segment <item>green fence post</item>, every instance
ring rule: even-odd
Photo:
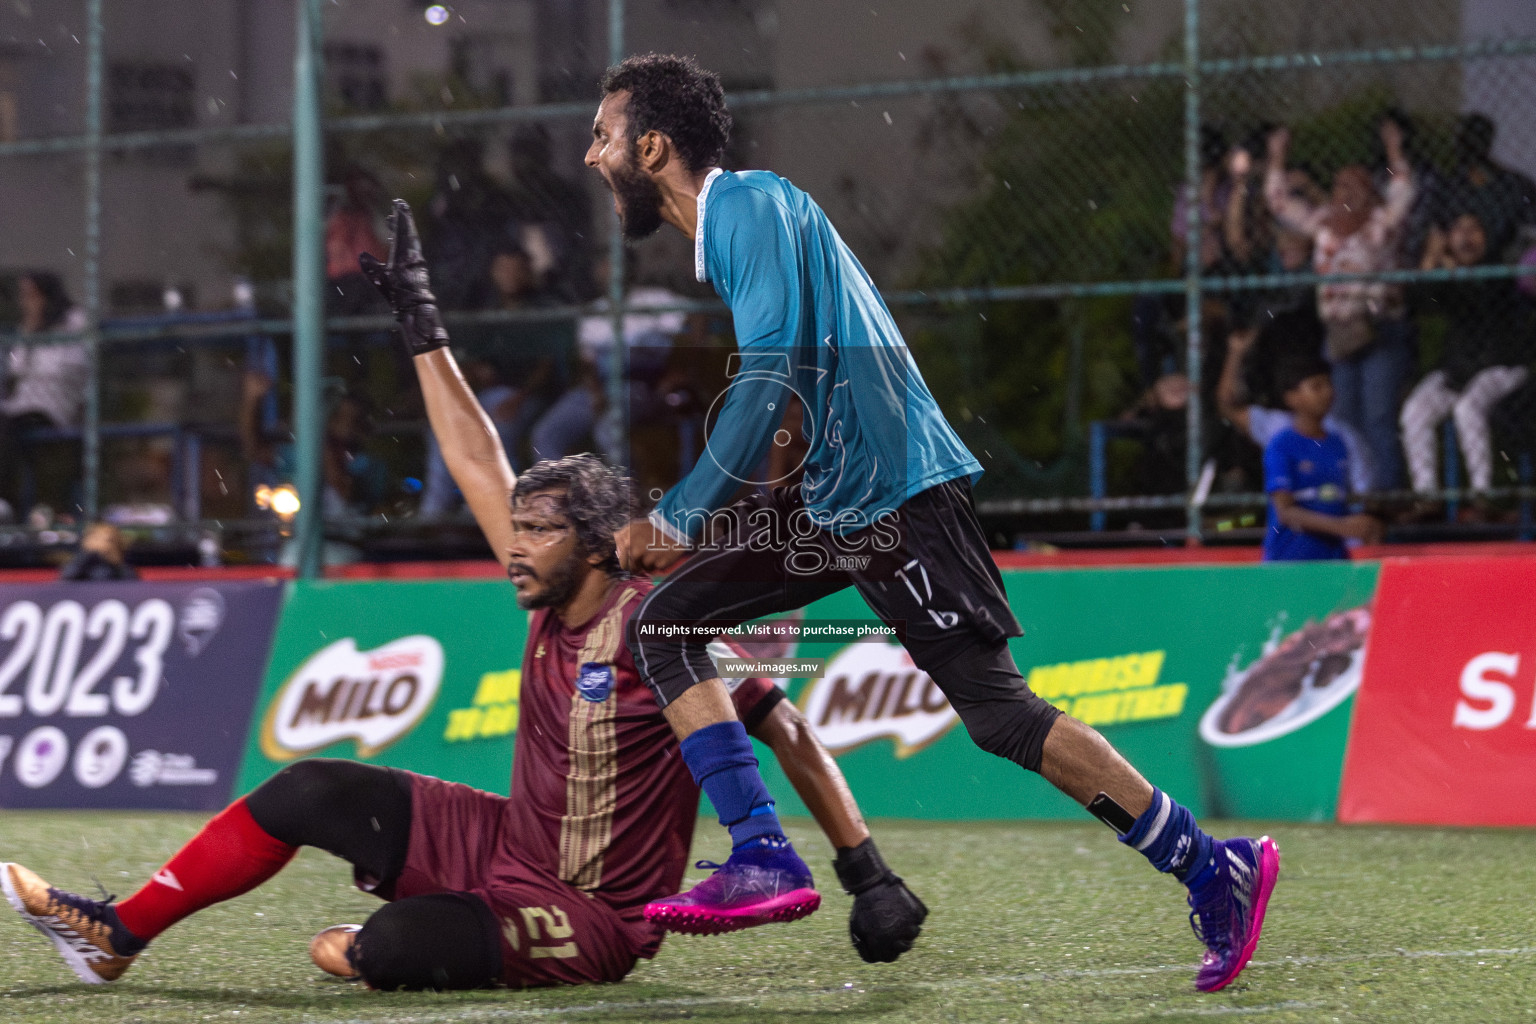
[[[621,223],[617,215],[612,215],[611,222],[608,295],[613,336],[613,343],[608,371],[608,409],[606,415],[614,429],[615,451],[611,455],[625,465],[632,461],[629,454],[628,391],[626,379],[628,356],[623,330],[625,309],[625,251]],[[624,38],[625,0],[609,0],[609,64],[616,64],[625,58]]]
[[[293,229],[295,478],[293,482],[301,502],[295,521],[299,577],[308,578],[319,576],[322,564],[323,521],[321,362],[324,325],[323,317],[324,183],[321,95],[321,56],[322,20],[320,0],[298,0],[294,66],[293,157],[294,196]]]
[[[86,141],[84,156],[85,215],[83,248],[83,301],[86,320],[85,337],[88,375],[85,392],[82,455],[83,492],[81,512],[85,523],[93,522],[99,515],[100,491],[100,330],[101,310],[100,290],[101,161],[103,124],[102,111],[103,17],[102,0],[89,0],[87,8]]]
[[[1187,479],[1187,543],[1198,544],[1201,538],[1201,509],[1196,500],[1196,489],[1201,470],[1201,361],[1202,335],[1201,310],[1202,292],[1201,239],[1203,214],[1200,193],[1200,168],[1201,68],[1199,58],[1199,0],[1185,0],[1185,178],[1186,202],[1185,245],[1185,285],[1187,336],[1187,372],[1188,382],[1186,475]]]

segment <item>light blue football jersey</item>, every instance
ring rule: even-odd
[[[695,258],[697,279],[709,282],[732,311],[739,355],[706,448],[689,474],[663,496],[651,518],[676,536],[696,539],[709,515],[726,504],[744,483],[758,483],[758,471],[779,427],[792,391],[804,405],[804,435],[810,446],[803,482],[804,503],[817,525],[841,535],[866,526],[922,491],[957,477],[979,478],[982,468],[951,428],[925,384],[885,304],[863,268],[809,195],[769,171],[715,172],[699,195]]]

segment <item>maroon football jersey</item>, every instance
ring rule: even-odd
[[[672,731],[638,672],[624,641],[627,622],[652,586],[643,579],[617,582],[598,612],[585,625],[571,630],[547,608],[533,613],[523,666],[519,717],[509,804],[504,821],[507,839],[521,861],[585,892],[615,909],[633,929],[636,955],[653,955],[662,934],[642,919],[643,904],[680,890],[699,807],[699,791],[684,763]],[[750,711],[773,684],[751,679],[734,692],[739,714]]]

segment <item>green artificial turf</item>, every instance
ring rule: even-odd
[[[822,911],[805,921],[712,938],[675,937],[620,985],[450,994],[383,994],[322,976],[306,957],[308,937],[327,924],[362,920],[377,902],[351,888],[345,864],[309,849],[267,886],[187,920],[157,940],[123,980],[107,987],[79,984],[42,937],[0,905],[0,1021],[27,1024],[150,1022],[257,1022],[652,1021],[1048,1021],[1093,1022],[1211,1020],[1437,1022],[1536,1021],[1536,845],[1530,832],[1269,824],[1282,849],[1282,875],[1255,960],[1232,988],[1213,996],[1194,993],[1191,980],[1201,950],[1188,929],[1182,891],[1096,824],[875,822],[874,831],[886,857],[933,911],[918,947],[894,965],[864,965],[845,934],[849,899],[834,888],[829,849],[806,819],[787,823],[827,892]],[[134,890],[204,819],[182,814],[4,812],[0,814],[0,859],[20,860],[58,886],[94,892],[93,876],[119,895]],[[723,836],[702,822],[696,855],[723,858]],[[1257,833],[1259,825],[1222,822],[1216,834]]]

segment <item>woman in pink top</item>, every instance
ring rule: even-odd
[[[325,229],[326,272],[328,285],[326,292],[328,315],[359,315],[381,311],[375,291],[358,269],[358,254],[366,252],[382,259],[389,248],[380,240],[376,229],[373,211],[379,206],[379,181],[371,173],[357,166],[351,166],[345,171],[343,183],[345,196],[332,210],[327,219]]]
[[[1398,402],[1409,375],[1412,358],[1412,335],[1400,286],[1376,281],[1352,281],[1319,285],[1318,310],[1326,330],[1326,353],[1333,366],[1334,416],[1353,427],[1365,438],[1377,470],[1379,487],[1395,488],[1401,485],[1402,472],[1396,427]],[[1290,132],[1283,128],[1271,134],[1264,195],[1272,212],[1283,226],[1314,238],[1313,269],[1322,274],[1360,274],[1398,269],[1398,239],[1416,193],[1412,174],[1404,149],[1402,130],[1394,121],[1384,120],[1380,129],[1391,175],[1383,196],[1377,193],[1369,171],[1361,165],[1348,165],[1335,173],[1331,201],[1317,206],[1287,191],[1285,171]]]

